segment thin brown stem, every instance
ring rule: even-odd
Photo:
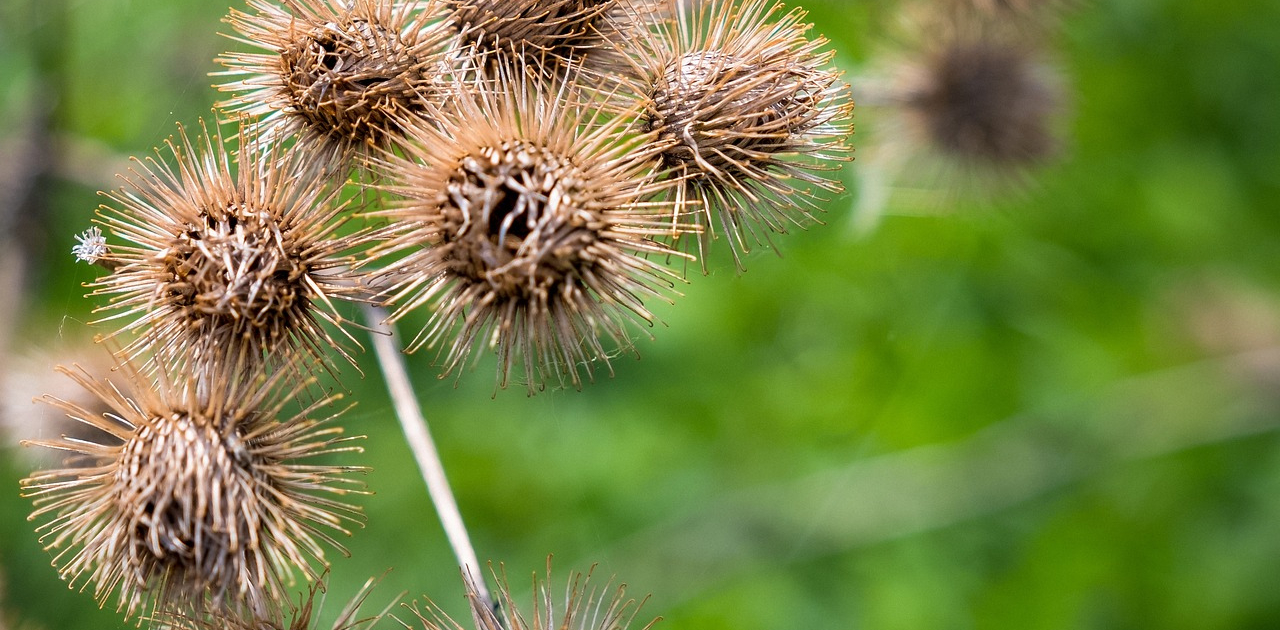
[[[363,310],[367,325],[372,332],[373,346],[398,418],[407,441],[414,455],[443,528],[457,560],[470,581],[475,585],[477,595],[489,610],[495,610],[494,603],[482,574],[475,552],[443,468],[438,451],[430,434],[428,423],[414,394],[395,330],[384,322],[388,315],[382,308],[366,305]]]

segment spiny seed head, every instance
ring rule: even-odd
[[[315,168],[305,153],[258,145],[241,131],[238,169],[233,169],[220,130],[212,137],[202,124],[202,134],[193,141],[181,128],[178,138],[165,143],[173,161],[147,159],[124,178],[125,187],[105,194],[114,203],[100,210],[101,221],[123,245],[112,247],[106,256],[114,271],[90,285],[94,295],[109,296],[109,319],[131,319],[122,330],[142,334],[123,353],[131,356],[155,347],[172,356],[184,357],[189,368],[201,374],[222,363],[240,364],[247,370],[300,364],[289,362],[296,354],[320,362],[328,345],[346,354],[321,324],[341,321],[331,302],[336,299],[359,299],[358,282],[350,269],[350,253],[367,244],[367,233],[360,230],[341,236],[339,191],[325,171]]]
[[[646,121],[649,127],[661,130],[661,135],[672,140],[672,146],[661,156],[670,167],[700,166],[711,172],[741,171],[744,176],[746,168],[739,165],[745,156],[768,153],[780,145],[779,138],[804,133],[815,124],[819,95],[811,90],[822,77],[799,69],[782,67],[770,68],[745,58],[718,51],[691,51],[668,63],[652,90],[654,110]]]
[[[166,611],[152,618],[167,630],[321,630],[317,616],[324,605],[325,595],[328,587],[325,582],[327,575],[315,581],[307,593],[299,595],[297,604],[290,602],[283,606],[276,606],[267,614],[243,616],[224,611],[213,611],[202,616],[194,615],[189,611]],[[331,626],[331,630],[367,630],[376,624],[388,611],[376,614],[362,615],[361,609],[376,584],[376,580],[370,578],[345,606]]]
[[[463,42],[481,53],[498,53],[506,58],[519,57],[528,62],[539,61],[558,64],[606,49],[606,36],[615,31],[616,19],[621,16],[620,6],[623,2],[644,6],[653,0],[444,0],[450,9],[449,21],[461,35]]]
[[[879,105],[873,153],[895,180],[909,180],[911,185],[939,189],[944,203],[958,197],[980,199],[1017,190],[1030,184],[1035,169],[1053,160],[1061,147],[1060,124],[1066,111],[1065,84],[1031,34],[1006,21],[992,20],[969,13],[928,12],[903,15],[903,46],[881,53],[878,66],[861,85],[869,99]]]
[[[263,129],[273,141],[296,135],[298,144],[314,153],[313,159],[343,162],[377,148],[385,148],[398,143],[397,120],[423,114],[423,101],[433,97],[434,86],[444,69],[453,37],[439,20],[439,4],[370,0],[283,0],[283,7],[267,0],[247,0],[253,14],[233,10],[226,20],[240,34],[235,39],[267,51],[263,53],[228,53],[217,60],[229,69],[222,74],[238,78],[217,87],[237,95],[220,105],[230,111],[262,118]]]
[[[1015,20],[999,19],[974,11],[945,10],[952,5],[911,5],[902,13],[890,47],[878,52],[875,62],[856,83],[864,104],[872,104],[867,156],[873,163],[863,170],[858,212],[862,227],[874,226],[890,196],[889,185],[929,192],[913,199],[925,201],[924,211],[951,212],[961,202],[967,206],[1018,193],[1034,184],[1035,172],[1060,154],[1063,122],[1068,109],[1066,83],[1038,42],[1045,37]]]
[[[465,579],[466,595],[469,601],[475,630],[626,630],[632,626],[644,602],[627,597],[625,583],[614,587],[611,581],[599,589],[591,583],[592,572],[571,574],[562,605],[553,594],[550,560],[544,576],[540,577],[535,573],[532,578],[534,599],[531,613],[527,616],[521,612],[512,595],[510,585],[505,575],[498,578],[497,611],[486,606],[470,578]],[[465,630],[462,626],[428,600],[425,605],[403,604],[421,625],[416,627],[397,619],[408,630]],[[659,619],[653,619],[637,630],[650,630]]]
[[[839,192],[843,186],[827,173],[849,158],[851,102],[839,72],[828,68],[833,52],[820,52],[826,39],[807,40],[803,11],[786,12],[771,0],[748,0],[740,5],[726,0],[710,0],[689,5],[683,0],[670,0],[673,20],[630,46],[639,93],[647,106],[645,125],[670,143],[660,158],[678,182],[678,196],[702,201],[703,248],[718,232],[730,238],[735,260],[755,242],[767,242],[769,232],[785,233],[789,224],[804,226],[818,209],[816,191]]]
[[[958,159],[993,165],[1030,166],[1052,155],[1057,145],[1050,123],[1059,107],[1057,92],[1043,65],[1029,46],[994,39],[974,37],[953,40],[927,54],[909,86],[904,90],[906,110],[937,150]]]
[[[408,349],[440,345],[447,373],[466,361],[474,345],[483,344],[498,352],[498,385],[505,386],[513,370],[522,371],[531,393],[548,382],[580,384],[579,368],[592,375],[592,361],[608,359],[611,350],[630,347],[628,324],[650,325],[655,319],[643,302],[648,298],[663,298],[678,277],[650,259],[675,254],[653,237],[691,230],[673,202],[647,200],[668,191],[675,184],[656,178],[651,168],[663,144],[652,134],[626,136],[625,117],[599,123],[589,96],[571,81],[549,87],[521,71],[499,78],[509,89],[459,92],[451,115],[440,114],[440,125],[415,128],[414,142],[403,158],[389,153],[382,162],[388,191],[402,198],[385,215],[394,219],[398,232],[379,253],[405,255],[385,272],[388,300],[399,304],[393,319],[425,306],[432,318]]]
[[[37,529],[46,548],[58,550],[53,562],[72,588],[92,588],[100,606],[117,594],[117,609],[132,617],[150,603],[159,609],[269,612],[297,570],[314,579],[313,561],[323,561],[325,542],[346,553],[325,529],[348,534],[347,525],[363,520],[359,510],[340,498],[359,489],[346,475],[363,469],[314,463],[314,458],[344,451],[358,451],[327,418],[314,421],[312,414],[334,399],[322,399],[296,415],[279,418],[284,398],[272,394],[280,379],[244,384],[225,376],[176,383],[163,377],[151,382],[126,363],[115,381],[96,380],[83,371],[59,368],[111,410],[100,414],[63,399],[46,397],[45,401],[63,410],[73,420],[109,434],[112,439],[93,441],[68,437],[28,442],[67,454],[65,467],[37,472],[22,482],[25,495],[34,499],[32,519],[46,521]]]

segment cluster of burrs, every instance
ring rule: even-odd
[[[363,489],[351,476],[363,467],[328,464],[331,455],[357,452],[315,376],[337,373],[336,357],[355,366],[361,328],[350,321],[353,305],[373,306],[390,325],[415,312],[427,320],[406,349],[433,348],[445,374],[457,372],[479,347],[497,354],[497,386],[522,381],[531,393],[548,385],[580,385],[654,322],[651,300],[671,301],[690,261],[724,242],[738,264],[751,248],[815,219],[822,197],[842,190],[834,172],[850,155],[852,101],[822,37],[810,37],[803,12],[768,0],[279,0],[252,0],[227,18],[237,41],[253,49],[221,56],[224,122],[177,133],[156,156],[136,161],[74,252],[107,272],[88,286],[113,330],[104,337],[118,364],[110,378],[65,369],[90,395],[87,404],[46,397],[90,433],[36,442],[69,455],[64,465],[23,481],[62,578],[131,617],[182,628],[308,628],[315,594],[293,605],[287,591],[298,575],[318,584],[328,567],[325,556],[364,516],[348,499]],[[630,621],[622,593],[598,599],[573,586],[563,620],[552,619],[549,598],[529,624],[502,601],[505,618],[478,604],[473,614],[480,629],[622,628]],[[375,621],[356,617],[364,591],[340,617],[338,628]],[[443,623],[428,608],[415,615],[429,629]]]

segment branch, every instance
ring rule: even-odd
[[[470,582],[474,584],[477,595],[489,610],[497,610],[480,570],[480,566],[433,440],[430,434],[428,424],[416,399],[394,329],[385,324],[386,312],[378,307],[364,306],[362,310],[372,335],[374,349],[398,418],[407,441],[414,455],[442,525],[455,556]]]

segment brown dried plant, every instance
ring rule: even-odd
[[[542,70],[562,67],[567,63],[586,58],[598,63],[604,57],[605,65],[614,58],[610,40],[618,38],[640,19],[652,13],[658,0],[444,0],[450,10],[448,21],[461,35],[462,41],[489,60],[514,57]]]
[[[232,38],[266,52],[232,52],[216,60],[229,69],[217,74],[238,78],[217,87],[236,95],[219,106],[230,112],[261,118],[260,127],[272,143],[292,138],[315,160],[345,165],[375,149],[396,145],[401,137],[394,121],[424,114],[424,102],[433,98],[442,73],[446,73],[457,37],[443,23],[439,3],[372,0],[282,0],[283,5],[265,0],[247,0],[252,14],[233,9],[226,20],[239,35]]]
[[[1003,21],[993,21],[979,15],[927,14],[907,14],[907,23],[915,26],[912,41],[896,54],[887,56],[882,73],[889,78],[874,98],[891,108],[878,144],[913,172],[933,176],[937,184],[956,193],[984,195],[1028,184],[1030,171],[1050,161],[1062,149],[1058,126],[1066,109],[1064,83],[1031,35]]]
[[[952,39],[926,52],[913,72],[907,75],[903,104],[919,130],[939,152],[964,160],[999,166],[1030,166],[1052,155],[1057,144],[1050,125],[1060,102],[1051,78],[1030,45],[981,37]]]
[[[136,357],[150,350],[181,358],[188,369],[201,374],[223,364],[236,364],[248,375],[263,367],[273,369],[289,365],[310,370],[312,362],[328,366],[325,347],[332,347],[354,362],[324,325],[339,329],[353,345],[356,341],[345,331],[333,301],[362,299],[349,254],[369,243],[367,230],[344,230],[339,188],[331,184],[329,174],[315,167],[306,152],[285,150],[279,143],[264,146],[240,133],[241,149],[235,169],[219,128],[212,136],[202,123],[200,135],[193,141],[183,129],[165,144],[173,160],[135,160],[138,167],[124,177],[125,187],[105,194],[115,205],[100,208],[100,222],[123,244],[107,245],[99,260],[114,270],[91,284],[92,295],[110,297],[104,320],[130,320],[116,334],[135,331],[140,336],[123,349],[126,357]]]
[[[740,4],[726,0],[668,0],[673,18],[625,47],[630,53],[636,91],[646,108],[643,125],[669,143],[660,155],[663,166],[671,170],[677,200],[695,199],[701,202],[700,224],[705,228],[699,243],[704,258],[710,241],[720,235],[727,237],[738,266],[753,242],[769,242],[769,233],[785,233],[790,225],[803,226],[816,219],[821,193],[838,193],[844,187],[831,173],[852,156],[847,141],[851,131],[852,102],[840,72],[829,67],[835,52],[825,51],[826,38],[808,39],[804,12],[798,8],[786,12],[773,0],[746,0]]]
[[[47,549],[57,550],[53,563],[72,588],[91,589],[101,606],[114,596],[127,618],[148,608],[247,612],[268,615],[297,571],[314,580],[313,560],[323,562],[325,544],[345,553],[341,544],[326,530],[349,535],[348,525],[362,522],[361,510],[345,501],[346,494],[361,492],[359,483],[348,475],[364,468],[318,463],[317,458],[361,450],[332,423],[337,413],[313,420],[313,415],[338,397],[324,398],[294,414],[281,416],[288,396],[281,395],[281,378],[245,383],[222,373],[171,381],[162,373],[153,381],[125,363],[115,380],[96,380],[80,369],[58,368],[111,409],[108,413],[91,413],[79,405],[46,395],[45,401],[63,410],[71,419],[109,434],[113,439],[96,442],[67,437],[27,442],[67,454],[65,466],[37,472],[22,482],[23,492],[35,502],[31,519],[45,521],[37,528]]]
[[[203,616],[195,616],[185,611],[172,611],[159,614],[152,620],[165,630],[321,630],[317,616],[324,605],[327,587],[325,576],[314,582],[305,595],[299,594],[298,602],[276,607],[267,614],[246,616],[217,612]],[[329,630],[369,630],[390,611],[386,610],[373,614],[362,614],[362,608],[377,582],[371,578],[341,610]]]
[[[627,597],[625,584],[611,587],[612,582],[599,589],[591,584],[591,572],[572,574],[565,591],[563,609],[559,609],[551,589],[551,569],[549,560],[545,577],[533,576],[533,607],[528,617],[522,614],[514,599],[506,576],[496,577],[499,588],[497,607],[500,612],[484,605],[471,580],[466,580],[466,593],[475,630],[627,630],[634,622],[643,603]],[[417,627],[398,619],[407,630],[466,630],[429,600],[425,606],[403,604],[416,617]],[[638,630],[649,630],[660,619],[652,619]]]
[[[665,145],[653,133],[630,135],[622,118],[600,121],[591,102],[596,98],[571,80],[547,84],[525,72],[499,69],[503,91],[480,88],[458,91],[451,113],[440,112],[435,126],[417,125],[405,155],[388,154],[380,161],[388,192],[399,197],[383,215],[392,218],[397,232],[378,254],[404,256],[384,272],[388,300],[397,305],[392,321],[425,307],[431,319],[408,347],[411,352],[425,345],[441,348],[446,374],[463,364],[477,344],[497,350],[497,384],[504,388],[513,372],[521,373],[531,393],[548,382],[580,384],[580,370],[593,375],[593,362],[630,347],[629,324],[647,327],[655,321],[644,300],[652,298],[667,300],[677,275],[654,261],[675,253],[653,238],[694,229],[682,221],[682,208],[671,201],[649,201],[676,186],[674,180],[657,177],[651,168]]]

